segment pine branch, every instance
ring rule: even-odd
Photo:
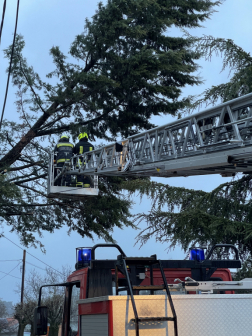
[[[41,178],[45,178],[48,174],[46,173],[44,174],[43,174],[33,178],[27,179],[20,181],[14,182],[14,184],[19,185],[20,183],[24,183],[36,180]],[[33,175],[35,174],[30,174]]]
[[[45,161],[41,160],[30,164],[17,167],[12,167],[7,170],[10,171],[17,171],[32,167],[32,166],[39,165],[41,163],[45,163],[43,162]],[[43,166],[41,167],[45,167],[47,166]]]
[[[5,167],[12,165],[18,158],[20,155],[23,149],[29,144],[31,140],[38,136],[38,131],[48,119],[48,118],[54,114],[57,108],[60,104],[59,102],[55,101],[55,102],[51,104],[51,105],[43,114],[34,124],[31,128],[20,140],[11,150],[0,159],[0,170],[5,169]],[[95,64],[96,60],[91,60],[89,64],[83,69],[82,73],[88,72],[93,66]],[[73,81],[65,90],[66,91],[70,90],[72,91],[77,84],[77,81]]]
[[[60,127],[54,128],[48,130],[40,131],[37,132],[37,137],[42,136],[54,134],[56,134],[68,131],[72,129],[75,125],[75,127],[79,125],[84,126],[90,124],[95,123],[102,120],[111,112],[117,107],[121,104],[122,101],[121,101],[115,106],[114,106],[109,110],[105,112],[101,115],[97,117],[90,120],[76,123],[70,123],[69,125],[65,125]]]
[[[16,212],[18,213],[5,213],[0,216],[4,216],[2,217],[7,216],[19,216],[27,215],[31,215],[35,214],[32,212],[32,213],[18,212],[20,213]]]
[[[35,100],[43,113],[46,114],[46,112],[41,105],[39,101],[39,99],[36,93],[33,88],[33,87],[27,77],[24,70],[23,69],[20,56],[18,55],[20,63],[20,68],[25,78],[27,83],[31,90],[35,98]]]

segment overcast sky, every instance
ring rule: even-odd
[[[20,7],[18,27],[18,33],[24,36],[26,43],[24,53],[30,65],[34,66],[35,70],[45,79],[45,74],[55,69],[48,50],[53,46],[59,46],[61,50],[67,54],[69,47],[75,36],[83,31],[85,17],[90,18],[95,12],[97,5],[97,0],[20,0]],[[218,12],[214,13],[211,20],[204,22],[205,27],[189,31],[193,35],[202,36],[203,34],[232,39],[247,52],[251,52],[252,46],[250,29],[251,25],[252,0],[226,0],[224,4],[217,8]],[[38,249],[31,248],[27,250],[36,257],[55,268],[59,268],[63,265],[71,265],[74,271],[75,257],[75,248],[81,246],[89,246],[103,242],[97,239],[93,241],[87,238],[83,239],[75,233],[67,236],[67,228],[63,228],[52,234],[45,234],[41,240],[47,251],[45,255]],[[130,229],[120,230],[116,229],[113,236],[128,256],[149,256],[156,253],[159,259],[181,259],[185,256],[179,247],[167,253],[165,245],[161,245],[152,240],[139,250],[139,246],[134,246],[137,231]],[[0,50],[0,108],[2,109],[5,88],[7,77],[5,71],[8,63],[3,58],[3,49],[7,47],[12,43],[15,22],[16,0],[8,0]],[[213,57],[211,62],[199,61],[202,68],[198,71],[205,82],[202,86],[185,89],[184,95],[201,93],[205,88],[228,81],[228,71],[220,73],[222,62],[221,57]],[[212,176],[162,179],[158,177],[154,180],[176,186],[209,191],[228,180],[217,175]],[[22,257],[22,250],[4,238],[0,238],[0,271],[8,273],[17,265]],[[7,301],[18,302],[19,296],[14,291],[17,283],[21,281],[20,265],[10,274],[18,278],[7,276],[0,272],[0,298]],[[4,117],[11,121],[17,119],[15,107],[15,90],[10,86],[9,94]],[[132,213],[148,212],[150,208],[150,202],[145,199],[141,204],[136,196]],[[111,252],[97,251],[97,258],[115,258],[117,253],[113,248]],[[5,236],[20,246],[19,239],[15,233],[10,233],[7,226],[4,230]],[[27,261],[41,268],[46,266],[28,254]],[[169,122],[169,117],[161,117],[153,121],[159,125]],[[2,14],[3,0],[0,0],[0,17]],[[33,265],[27,264],[26,272],[32,269]],[[175,34],[174,30],[169,30],[168,34]],[[15,260],[6,262],[2,260]]]

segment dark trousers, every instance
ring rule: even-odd
[[[76,186],[79,187],[90,187],[91,181],[89,177],[84,175],[77,175],[76,180]]]

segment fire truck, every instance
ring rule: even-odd
[[[251,321],[252,305],[252,294],[233,294],[243,290],[252,290],[252,279],[244,279],[240,281],[232,281],[230,270],[240,268],[241,264],[236,247],[228,244],[220,244],[213,246],[206,257],[202,248],[195,248],[190,250],[190,260],[159,260],[155,254],[148,257],[128,257],[118,244],[99,244],[89,248],[76,248],[76,269],[68,278],[66,283],[45,285],[40,288],[38,305],[34,313],[34,325],[35,335],[47,335],[48,308],[41,305],[43,297],[43,288],[54,286],[65,286],[65,299],[62,325],[59,332],[59,336],[150,336],[208,336],[212,335],[229,336],[241,335],[246,336],[252,335]],[[102,260],[96,259],[95,254],[97,248],[112,248],[116,248],[120,254],[113,260]],[[214,249],[233,249],[234,259],[213,259]]]

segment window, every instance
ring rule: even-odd
[[[69,326],[69,336],[76,336],[78,332],[78,307],[77,300],[79,300],[80,294],[80,284],[76,284],[72,286],[71,295],[70,317]]]

